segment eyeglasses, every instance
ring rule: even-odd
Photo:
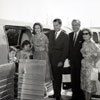
[[[88,35],[90,33],[83,33],[83,35]]]

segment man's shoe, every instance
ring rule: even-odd
[[[78,99],[71,98],[68,100],[76,100]]]
[[[56,96],[56,100],[61,100],[61,96],[58,96],[57,98]]]
[[[55,98],[55,97],[54,93],[53,95],[50,95],[47,97],[51,98]]]

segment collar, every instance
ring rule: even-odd
[[[78,35],[80,30],[79,30],[76,32],[73,33]]]
[[[74,32],[73,39],[74,41],[74,37],[76,39],[78,35],[80,30],[76,31],[78,32]]]
[[[59,36],[62,30],[59,30],[56,34],[56,38]]]
[[[72,38],[74,38],[76,34],[76,38],[78,35],[80,30],[76,31],[78,32],[74,32],[74,37]]]

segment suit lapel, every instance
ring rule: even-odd
[[[55,31],[53,31],[52,34],[52,41],[54,45],[55,43]]]
[[[81,38],[81,32],[79,30],[79,33],[77,37],[77,39],[75,43],[75,45],[77,45]]]
[[[81,38],[81,32],[79,32],[78,36],[76,41],[79,41]]]

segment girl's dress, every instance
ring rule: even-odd
[[[99,52],[97,47],[96,46],[94,42],[90,41],[86,42],[84,42],[82,47],[81,52],[84,58],[82,60],[81,65],[82,63],[81,72],[81,86],[82,90],[86,91],[90,93],[95,93],[97,91],[96,86],[96,81],[91,81],[91,71],[94,66],[95,68],[95,63],[94,62],[97,57],[98,53]]]
[[[27,51],[27,52],[23,50],[19,51],[17,55],[18,59],[30,59],[31,55],[32,57],[32,52],[31,51]]]
[[[21,50],[17,53],[17,58],[19,61],[19,62],[24,59],[30,59],[31,55],[32,57],[33,55],[31,50],[27,51]],[[25,66],[21,66],[19,69],[19,73],[23,73],[22,74],[26,73]]]

